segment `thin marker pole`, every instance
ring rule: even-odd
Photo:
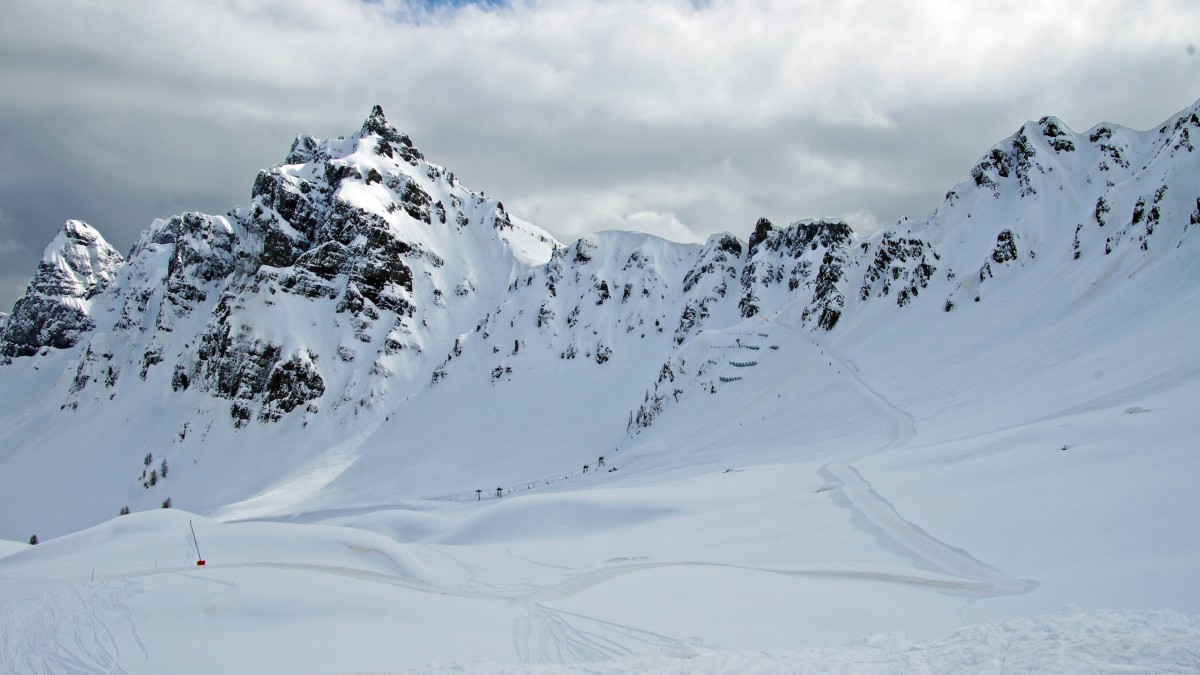
[[[193,522],[189,519],[189,526],[193,535],[193,538],[197,553],[198,564],[203,564],[203,558],[200,553],[198,545],[198,541],[195,534]]]

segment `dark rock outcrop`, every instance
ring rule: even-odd
[[[121,255],[106,242],[95,229],[80,221],[68,220],[53,242],[47,247],[37,271],[22,296],[15,304],[0,336],[0,355],[6,358],[30,355],[44,347],[63,349],[75,346],[82,336],[95,327],[90,300],[105,289],[115,277],[124,261]]]

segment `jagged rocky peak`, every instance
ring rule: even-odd
[[[751,256],[759,244],[766,240],[774,228],[771,222],[766,218],[760,218],[757,222],[748,243],[748,248]]]
[[[373,106],[368,118],[364,122],[361,131],[364,135],[369,134],[373,134],[383,136],[393,129],[388,122],[381,106],[377,104]]]
[[[320,153],[320,141],[315,137],[309,134],[305,133],[297,135],[294,140],[284,161],[285,164],[302,164],[312,161],[317,158]]]
[[[233,225],[227,218],[195,212],[190,212],[155,222],[148,231],[145,239],[157,244],[170,244],[174,246],[169,265],[168,276],[175,277],[186,274],[208,282],[224,277],[232,268],[236,237]]]
[[[115,276],[124,259],[100,234],[97,230],[84,222],[76,220],[68,220],[56,237],[46,249],[38,273],[30,284],[31,289],[46,295],[61,295],[67,297],[86,298],[103,289]]]
[[[803,220],[795,222],[790,229],[796,233],[796,238],[808,244],[815,240],[822,246],[827,248],[848,243],[853,234],[852,228],[844,220],[838,219],[822,218],[815,220]]]
[[[424,159],[423,154],[415,148],[409,136],[400,132],[388,122],[380,105],[374,105],[370,114],[364,122],[359,133],[361,137],[375,136],[380,139],[374,148],[377,154],[393,157],[395,152],[399,153],[405,161],[412,163],[416,160]]]
[[[775,293],[771,288],[777,285],[786,288],[788,294],[812,290],[810,305],[803,315],[806,322],[811,318],[823,329],[830,330],[836,323],[845,305],[844,295],[840,288],[846,280],[845,268],[849,260],[849,246],[853,233],[848,224],[836,219],[798,220],[785,229],[776,229],[764,220],[759,220],[741,277],[742,294],[738,304],[742,316],[748,318],[762,311],[766,295]]]
[[[532,249],[552,249],[556,244],[539,229],[511,220],[500,203],[462,187],[446,169],[426,161],[408,136],[396,130],[376,105],[357,132],[327,141],[303,134],[295,139],[285,161],[257,174],[250,204],[234,212],[227,223],[235,238],[228,247],[220,237],[205,239],[206,250],[229,252],[216,258],[230,278],[218,294],[197,286],[206,297],[217,299],[193,349],[185,350],[173,367],[172,384],[176,391],[197,390],[231,401],[231,413],[240,426],[254,419],[270,423],[301,407],[307,411],[349,400],[367,401],[381,392],[403,386],[426,366],[426,348],[439,345],[473,325],[476,284],[488,294],[500,292],[513,270],[533,263]],[[294,324],[294,316],[310,314],[317,306],[326,314],[329,330]],[[351,374],[361,364],[370,364],[369,372]],[[332,390],[333,381],[349,390]]]
[[[90,316],[90,300],[112,282],[124,261],[123,257],[105,241],[98,231],[82,221],[69,220],[47,248],[36,272],[22,297],[17,301],[0,337],[0,354],[6,357],[31,355],[43,347],[62,349],[75,345],[82,334],[94,328],[95,323]]]
[[[360,132],[361,136],[374,135],[411,147],[412,143],[407,135],[399,133],[388,121],[381,106],[377,104],[372,107],[371,112],[362,125]]]

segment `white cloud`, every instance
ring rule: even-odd
[[[592,229],[643,223],[692,241],[725,229],[745,236],[760,215],[779,222],[831,214],[867,214],[883,220],[925,214],[988,148],[1029,119],[1054,113],[1081,130],[1103,120],[1148,128],[1200,97],[1200,59],[1190,56],[1200,5],[1190,0],[948,3],[936,0],[903,3],[819,0],[517,0],[497,8],[423,9],[424,3],[345,0],[149,0],[131,4],[62,0],[12,4],[0,26],[1,149],[21,164],[0,179],[0,201],[25,227],[0,233],[38,251],[67,216],[93,221],[117,247],[127,246],[151,218],[191,208],[220,212],[246,200],[255,171],[281,159],[292,136],[300,131],[328,137],[353,131],[375,102],[435,161],[452,169],[467,183],[504,199],[513,212],[568,240]]]
[[[864,236],[872,234],[880,229],[881,224],[875,214],[868,210],[856,210],[842,213],[839,217],[849,225],[857,233]]]
[[[660,213],[649,211],[642,211],[623,217],[620,224],[612,229],[617,229],[649,233],[673,241],[685,243],[699,243],[704,239],[681,223],[673,213]]]

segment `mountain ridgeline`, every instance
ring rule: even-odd
[[[356,135],[329,141],[297,137],[284,163],[257,175],[250,204],[221,217],[192,212],[153,223],[123,260],[90,226],[72,220],[50,247],[0,339],[0,352],[10,361],[47,349],[77,349],[78,361],[65,407],[76,408],[80,401],[127,378],[148,381],[155,370],[169,371],[170,392],[196,389],[229,402],[229,414],[239,424],[274,421],[302,406],[314,413],[321,398],[334,402],[365,393],[375,380],[414,379],[421,371],[423,353],[444,350],[446,327],[457,327],[478,313],[477,289],[504,288],[513,271],[545,259],[556,244],[534,227],[514,225],[500,203],[462,188],[451,173],[425,161],[408,138],[390,127],[377,107]]]
[[[541,338],[562,358],[587,357],[602,365],[628,341],[666,332],[677,347],[704,329],[803,303],[803,322],[814,330],[834,331],[845,313],[866,311],[871,304],[937,303],[949,312],[962,302],[982,302],[991,283],[1042,256],[1047,265],[1065,265],[1086,258],[1175,247],[1200,220],[1200,194],[1195,177],[1194,135],[1200,132],[1194,107],[1149,134],[1104,124],[1077,135],[1053,117],[1029,124],[989,151],[926,221],[893,223],[872,236],[858,237],[843,221],[800,221],[782,229],[760,219],[747,243],[723,233],[698,248],[631,234],[591,235],[565,248],[540,229],[510,217],[501,203],[460,186],[452,173],[431,162],[375,108],[356,135],[327,141],[299,136],[284,161],[255,178],[250,205],[221,216],[189,213],[153,223],[124,259],[93,227],[70,220],[45,252],[37,273],[14,307],[0,340],[5,363],[51,350],[74,350],[76,365],[63,407],[101,400],[123,379],[146,381],[156,368],[170,373],[167,396],[192,387],[224,401],[235,424],[270,423],[299,410],[309,415],[351,400],[378,398],[394,388],[405,392],[447,376],[449,360],[507,306],[522,306],[517,342]],[[968,236],[946,237],[951,230],[969,230]]]
[[[222,215],[187,213],[152,223],[125,257],[113,249],[94,228],[71,220],[46,250],[35,276],[0,327],[0,388],[19,388],[47,430],[20,437],[43,438],[85,411],[171,426],[174,443],[201,446],[213,428],[229,429],[221,438],[278,427],[382,419],[440,389],[472,383],[498,393],[532,372],[587,388],[609,380],[635,384],[606,390],[629,415],[610,421],[619,435],[639,433],[689,388],[712,393],[742,377],[705,371],[704,334],[736,327],[752,332],[779,317],[816,339],[865,326],[886,326],[894,315],[917,311],[930,322],[974,322],[993,294],[1038,269],[1057,282],[1039,285],[1036,294],[1070,301],[1152,265],[1192,274],[1200,219],[1200,166],[1193,136],[1200,134],[1200,102],[1147,132],[1104,123],[1079,134],[1052,116],[1028,123],[988,151],[932,213],[920,220],[902,219],[864,237],[837,219],[801,220],[782,228],[759,219],[748,241],[720,233],[701,245],[675,243],[645,234],[605,231],[564,246],[426,157],[375,108],[356,134],[326,141],[301,134],[281,162],[255,177],[249,204]],[[528,410],[530,426],[544,411]]]

